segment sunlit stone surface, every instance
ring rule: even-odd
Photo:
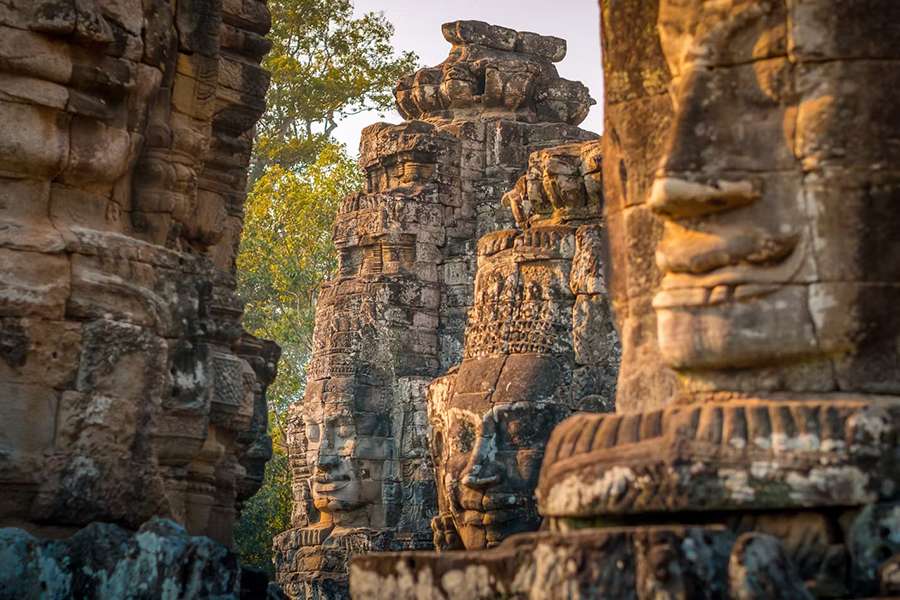
[[[900,545],[898,447],[898,322],[888,298],[898,289],[900,224],[894,206],[900,198],[900,156],[897,151],[900,117],[888,108],[900,67],[900,5],[889,1],[790,0],[783,2],[675,0],[632,2],[601,1],[606,90],[603,171],[606,225],[610,242],[610,286],[623,352],[614,414],[579,414],[558,425],[548,442],[536,495],[547,532],[520,535],[485,553],[412,554],[363,558],[354,563],[351,583],[358,597],[401,597],[411,588],[416,596],[461,597],[684,598],[852,598],[896,595]],[[669,523],[692,523],[696,528],[681,529]]]
[[[240,232],[245,183],[253,126],[263,109],[268,77],[258,64],[270,44],[262,37],[270,27],[265,2],[248,0],[238,4],[196,0],[12,0],[0,6],[0,489],[0,524],[21,527],[38,534],[66,535],[95,520],[115,523],[133,529],[154,515],[174,518],[192,532],[229,544],[240,503],[258,489],[271,448],[266,429],[265,389],[274,375],[279,350],[241,330],[242,306],[235,297],[234,258]]]

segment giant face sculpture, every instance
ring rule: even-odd
[[[897,17],[895,3],[875,2],[879,7],[853,11],[836,1],[779,2],[663,0],[658,23],[662,48],[673,76],[671,93],[675,111],[668,148],[656,175],[649,205],[666,223],[655,257],[663,278],[653,302],[657,312],[659,344],[664,359],[683,375],[690,391],[716,390],[816,392],[838,390],[897,393],[900,389],[900,321],[888,307],[900,281],[900,223],[895,206],[900,196],[900,152],[892,142],[900,131],[900,119],[885,109],[899,78],[894,59],[900,58],[894,35],[886,35],[884,11]]]
[[[0,456],[0,483],[20,491],[0,508],[0,520],[41,528],[43,523],[72,528],[91,520],[116,521],[133,527],[154,515],[175,517],[191,530],[228,542],[239,501],[257,489],[270,450],[265,430],[264,385],[273,375],[272,349],[242,332],[240,303],[234,294],[234,255],[239,234],[252,127],[261,112],[267,77],[257,64],[267,49],[268,12],[261,1],[225,6],[189,0],[13,0],[0,7],[0,293],[0,337],[15,336],[15,359],[0,364]]]
[[[547,438],[555,425],[570,413],[566,406],[545,399],[537,400],[556,386],[560,369],[553,357],[532,355],[513,355],[502,361],[488,359],[463,363],[450,390],[442,389],[441,380],[433,388],[429,399],[435,431],[432,440],[432,454],[436,463],[441,511],[452,519],[453,527],[464,547],[471,549],[494,547],[511,534],[538,529],[540,522],[532,497],[539,473]],[[473,375],[483,381],[498,377],[496,394],[460,391],[466,388]],[[500,373],[491,372],[490,366],[500,367]],[[533,397],[525,391],[532,387]]]
[[[383,499],[383,486],[391,455],[391,441],[389,437],[389,426],[384,415],[355,409],[352,401],[340,401],[328,398],[328,392],[312,389],[304,402],[303,409],[304,428],[306,440],[306,459],[310,469],[310,490],[313,507],[322,515],[317,526],[382,527],[386,526]]]
[[[617,340],[609,322],[606,290],[596,270],[602,263],[599,184],[600,159],[599,141],[550,148],[531,154],[528,172],[503,199],[512,209],[522,230],[503,230],[483,236],[479,242],[474,304],[468,315],[464,359],[458,369],[434,381],[429,388],[428,407],[440,513],[432,523],[437,547],[445,550],[461,545],[470,550],[495,546],[512,533],[536,530],[541,523],[533,498],[546,443],[555,425],[576,409],[591,410],[608,404],[609,389],[616,374],[606,363],[617,354]]]

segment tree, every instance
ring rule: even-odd
[[[268,394],[275,424],[280,427],[285,408],[301,398],[304,381],[304,369],[310,354],[316,292],[321,282],[335,270],[336,258],[331,238],[331,228],[340,200],[360,188],[362,177],[357,166],[338,145],[324,147],[316,162],[300,172],[288,171],[277,165],[268,168],[248,195],[241,251],[238,257],[239,289],[245,301],[244,325],[257,336],[277,341],[282,347],[282,360],[279,366],[279,374]]]
[[[271,552],[272,537],[290,526],[290,477],[283,434],[286,409],[303,396],[306,366],[310,357],[316,293],[321,282],[332,274],[337,262],[331,238],[331,228],[339,202],[362,185],[362,174],[345,149],[331,137],[341,118],[363,111],[385,109],[392,104],[392,89],[400,77],[415,68],[417,57],[412,53],[395,54],[390,42],[393,29],[383,16],[371,13],[354,19],[350,0],[268,0],[274,24],[269,36],[274,46],[263,65],[273,74],[267,100],[268,108],[260,122],[252,165],[241,246],[237,261],[239,292],[246,303],[244,325],[252,334],[277,341],[283,350],[277,378],[268,391],[270,430],[275,455],[268,465],[262,489],[245,503],[235,534],[236,546],[244,563],[272,571]]]
[[[272,73],[267,110],[259,124],[252,175],[255,180],[273,162],[287,169],[313,162],[324,147],[332,142],[331,136],[341,119],[368,110],[385,110],[393,105],[392,89],[399,78],[415,69],[417,58],[411,51],[395,55],[391,43],[393,27],[381,14],[369,13],[354,19],[351,0],[274,0],[269,3],[273,25],[269,37],[274,47],[262,64]]]

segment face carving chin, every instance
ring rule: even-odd
[[[458,398],[446,419],[446,430],[439,433],[438,456],[443,463],[443,487],[456,528],[466,548],[492,547],[513,533],[535,530],[541,522],[533,504],[532,495],[538,477],[546,439],[552,427],[545,409],[532,402],[492,405],[488,400],[461,405]]]

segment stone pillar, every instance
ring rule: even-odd
[[[234,257],[239,239],[247,167],[254,124],[262,112],[268,76],[258,65],[268,48],[269,16],[264,2],[221,3],[196,0],[94,1],[16,0],[0,9],[0,246],[0,482],[0,525],[20,526],[38,534],[65,535],[92,521],[109,521],[134,529],[154,515],[175,518],[194,532],[228,544],[240,502],[258,489],[271,448],[266,432],[265,388],[274,376],[278,348],[247,335],[240,326],[242,307],[235,295]]]
[[[436,509],[433,469],[427,449],[426,389],[431,380],[461,360],[467,313],[473,302],[478,235],[511,225],[512,211],[501,206],[501,196],[526,171],[528,154],[537,149],[595,136],[576,127],[592,103],[583,85],[559,78],[554,64],[565,56],[565,41],[476,22],[458,22],[444,25],[444,37],[454,46],[444,64],[419,71],[401,81],[396,91],[398,108],[407,121],[398,125],[376,124],[363,131],[359,157],[366,174],[366,190],[343,201],[335,224],[334,241],[340,255],[338,275],[323,285],[317,304],[313,353],[304,400],[291,409],[289,436],[294,492],[293,529],[275,539],[280,584],[294,597],[346,597],[349,557],[374,550],[431,548],[430,522]]]
[[[469,314],[463,362],[431,385],[428,400],[431,452],[435,465],[440,513],[432,523],[438,549],[481,549],[495,546],[512,533],[537,530],[541,523],[533,497],[546,442],[555,425],[574,411],[612,410],[619,354],[618,339],[613,327],[602,269],[603,244],[600,140],[545,149],[531,155],[528,172],[503,199],[513,212],[519,227],[488,234],[479,239],[475,302]]]

